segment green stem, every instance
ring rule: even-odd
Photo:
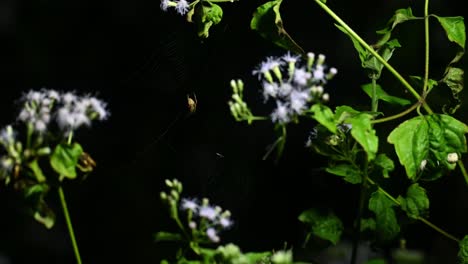
[[[431,114],[433,113],[432,109],[429,106],[410,84],[384,59],[371,47],[356,33],[339,17],[320,0],[313,0],[326,12],[339,24],[357,41],[368,51],[392,73],[403,85],[418,101],[421,101],[423,106],[428,113]]]
[[[460,160],[458,160],[457,164],[459,165],[461,172],[467,184],[468,184],[468,174],[462,161]]]
[[[458,243],[459,243],[460,240],[438,227],[437,226],[426,219],[422,217],[418,217],[417,219],[441,234],[446,237]],[[373,185],[377,186],[378,190],[379,191],[392,201],[399,206],[401,206],[400,202],[392,196],[387,192],[371,179],[367,177],[367,181]]]
[[[69,234],[72,244],[77,263],[77,264],[81,264],[82,263],[77,243],[75,238],[74,231],[69,213],[63,190],[61,186],[59,186],[58,190],[60,198],[61,204],[65,218]]]
[[[60,185],[58,189],[60,200],[64,215],[66,221],[67,227],[74,252],[77,263],[77,264],[81,264],[82,263],[81,258],[79,251],[78,245],[76,241],[75,235],[67,205],[63,189]],[[71,131],[68,136],[67,139],[67,143],[71,145],[73,135],[73,131]]]
[[[427,94],[428,85],[429,73],[429,44],[430,46],[429,39],[429,14],[428,12],[429,8],[428,9],[429,4],[429,0],[425,0],[424,13],[425,36],[425,62],[424,77],[423,90],[424,94]]]
[[[414,110],[419,106],[420,106],[420,102],[418,102],[414,104],[409,108],[402,112],[395,115],[371,121],[372,124],[374,124],[386,122],[397,119],[404,116],[408,114]]]
[[[355,232],[352,251],[351,260],[351,264],[356,264],[358,252],[358,246],[360,238],[361,220],[365,202],[366,198],[367,187],[368,171],[367,172],[368,164],[368,160],[366,159],[364,166],[364,170],[362,173],[362,182],[360,186],[359,202],[355,225]]]
[[[377,87],[376,79],[374,78],[372,78],[372,90],[371,107],[371,111],[373,112],[377,112],[378,108],[378,103],[377,90],[376,85]]]

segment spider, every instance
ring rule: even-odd
[[[195,113],[197,106],[197,99],[195,94],[193,92],[193,99],[188,93],[187,96],[187,104],[189,112],[189,114],[191,114]]]

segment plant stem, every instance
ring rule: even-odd
[[[429,68],[429,44],[430,46],[429,39],[429,14],[428,12],[429,0],[425,0],[424,13],[425,36],[425,63],[424,76],[423,91],[426,96],[428,88]]]
[[[378,108],[378,102],[377,91],[376,84],[377,86],[376,79],[374,78],[372,78],[372,90],[371,107],[371,111],[373,112],[377,112]]]
[[[438,227],[437,226],[426,219],[422,217],[418,217],[417,219],[441,234],[446,237],[458,243],[459,243],[460,240]],[[399,206],[401,206],[400,202],[392,196],[387,192],[371,179],[367,177],[368,182],[378,187],[378,191],[379,191],[392,201]]]
[[[362,173],[362,182],[360,186],[359,202],[355,225],[355,232],[352,251],[351,260],[351,264],[356,264],[358,252],[358,247],[360,238],[360,234],[362,213],[364,209],[365,200],[367,191],[367,184],[368,174],[367,170],[368,166],[368,161],[366,158],[366,161],[364,165],[364,170]]]
[[[458,160],[457,164],[459,165],[461,172],[464,178],[466,183],[468,184],[468,174],[466,170],[462,161],[463,160]]]
[[[68,209],[64,193],[62,186],[59,186],[58,189],[60,200],[64,215],[66,221],[67,227],[74,252],[77,263],[77,264],[81,264],[82,263],[77,242],[75,237],[70,215]],[[70,144],[72,143],[73,133],[73,131],[70,131],[67,138],[67,143]]]
[[[339,24],[356,40],[380,62],[394,75],[413,96],[419,101],[421,101],[423,106],[428,113],[431,114],[433,113],[432,109],[429,106],[410,84],[384,59],[371,47],[356,33],[339,17],[320,0],[314,0],[317,4],[335,20]]]
[[[67,205],[62,187],[60,185],[58,189],[58,190],[60,198],[61,204],[65,218],[69,234],[72,244],[77,263],[77,264],[81,264],[82,263],[77,243],[75,238],[74,231],[71,220],[68,210]]]
[[[387,117],[379,119],[373,120],[370,122],[373,124],[381,123],[386,122],[397,119],[403,116],[408,114],[414,110],[419,106],[420,106],[420,102],[418,102],[414,104],[409,108],[404,111],[392,116]]]

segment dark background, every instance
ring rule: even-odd
[[[261,160],[267,148],[275,139],[272,123],[264,122],[249,126],[234,121],[227,106],[230,95],[229,80],[242,77],[246,84],[246,97],[255,112],[269,113],[261,103],[251,71],[265,56],[281,55],[285,52],[249,29],[251,14],[263,1],[242,1],[223,4],[224,18],[220,24],[212,28],[209,39],[198,39],[194,26],[174,12],[161,12],[158,1],[43,1],[1,0],[0,5],[0,88],[1,125],[13,122],[18,110],[14,102],[25,90],[45,88],[94,94],[108,103],[112,115],[109,120],[77,132],[76,138],[98,163],[96,170],[86,181],[67,182],[64,186],[81,253],[84,263],[158,263],[161,257],[174,255],[171,246],[153,243],[152,235],[159,230],[175,230],[158,198],[165,178],[176,178],[184,182],[184,194],[193,197],[210,197],[213,202],[232,211],[236,227],[222,234],[223,240],[236,242],[246,251],[280,249],[286,244],[299,248],[305,233],[296,216],[309,207],[333,208],[349,229],[352,225],[358,200],[358,188],[319,171],[326,161],[302,147],[313,124],[290,125],[284,157],[276,165],[272,159]],[[327,63],[337,68],[340,74],[325,88],[331,95],[330,106],[357,103],[356,108],[364,110],[371,104],[359,87],[368,81],[350,41],[333,26],[333,21],[312,1],[296,0],[283,2],[281,9],[286,30],[306,51],[327,54]],[[48,230],[23,213],[20,201],[2,187],[0,191],[0,254],[5,256],[13,263],[74,263],[73,254],[56,193],[51,192],[47,200],[58,215],[54,229]],[[460,238],[467,234],[466,182],[456,171],[438,181],[425,184],[431,199],[431,220]],[[423,1],[381,1],[358,3],[354,1],[329,1],[328,5],[365,39],[371,42],[376,40],[375,30],[383,28],[396,9],[412,5],[415,16],[421,16]],[[401,25],[396,32],[403,48],[397,52],[391,63],[406,76],[423,74],[423,22],[417,21]],[[403,231],[410,248],[419,249],[445,263],[454,263],[458,245],[418,223]],[[431,75],[437,80],[456,51],[433,22],[431,54]],[[457,1],[431,1],[431,12],[443,16],[464,16],[466,12]],[[412,99],[389,73],[384,72],[381,85],[393,94]],[[185,95],[195,93],[198,100],[197,113],[188,116]],[[406,187],[403,175],[395,175],[395,196]],[[467,108],[464,104],[456,116],[466,123]],[[446,93],[436,91],[434,98],[448,98]],[[434,99],[433,104],[437,106],[446,102]],[[382,133],[389,131],[383,124]]]

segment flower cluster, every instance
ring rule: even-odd
[[[258,66],[252,73],[257,76],[262,83],[262,90],[265,103],[270,99],[275,101],[276,107],[270,116],[272,121],[276,123],[284,124],[294,120],[308,109],[308,104],[313,101],[329,101],[329,94],[324,92],[323,86],[338,72],[335,68],[327,68],[324,63],[326,55],[320,54],[316,57],[314,53],[307,53],[307,61],[304,66],[300,57],[288,53],[281,57],[269,57]]]
[[[197,199],[180,198],[182,190],[182,184],[176,179],[172,180],[166,180],[166,184],[170,189],[169,193],[161,192],[160,196],[163,202],[168,204],[171,216],[176,222],[180,223],[179,214],[179,210],[184,211],[187,215],[187,221],[185,226],[179,226],[185,234],[191,233],[190,239],[199,242],[211,242],[216,243],[220,242],[219,231],[230,228],[233,224],[230,211],[226,210],[223,211],[221,207],[212,205],[210,204],[208,199],[204,198],[200,203]]]
[[[190,217],[189,225],[190,229],[195,230],[197,229],[205,232],[207,236],[211,241],[216,243],[220,241],[218,234],[221,230],[231,227],[233,223],[231,219],[231,213],[227,210],[223,211],[221,207],[217,206],[213,206],[209,204],[209,199],[204,198],[200,204],[194,199],[188,199],[184,198],[182,201],[181,208],[189,213]]]
[[[103,120],[109,116],[109,113],[104,102],[94,97],[88,95],[84,96],[79,96],[72,92],[60,93],[54,90],[43,89],[39,91],[32,90],[22,95],[21,102],[23,107],[18,116],[18,120],[24,122],[36,132],[42,133],[46,131],[52,119],[55,119],[58,126],[63,132],[67,133],[71,132],[84,125],[89,126],[94,119]]]
[[[186,0],[173,0],[175,1],[167,0],[161,0],[160,8],[164,11],[166,11],[170,8],[174,8],[180,15],[185,15],[190,9],[190,5],[188,1]]]

